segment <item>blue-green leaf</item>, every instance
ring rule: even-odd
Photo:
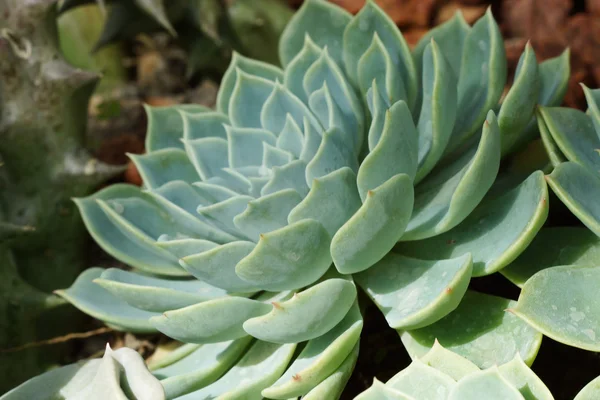
[[[448,153],[454,150],[474,134],[485,120],[489,110],[494,109],[500,98],[506,82],[506,59],[504,45],[500,31],[489,8],[486,15],[476,22],[465,39],[463,50],[463,55],[458,83],[458,113],[452,135],[446,152]]]
[[[181,139],[183,135],[183,122],[180,110],[187,114],[199,114],[209,112],[209,108],[198,105],[181,105],[165,107],[152,107],[145,105],[145,110],[147,115],[148,123],[145,147],[147,152],[151,152],[168,148],[177,148],[182,149]]]
[[[359,210],[337,231],[331,243],[331,255],[338,271],[344,274],[355,273],[367,269],[387,254],[402,235],[409,221],[413,206],[413,188],[412,181],[405,173],[394,176],[375,189],[368,192],[367,198]]]
[[[213,383],[238,361],[253,341],[249,335],[234,341],[229,341],[205,345],[198,345],[194,351],[177,361],[167,366],[153,371],[153,374],[160,379],[168,399],[173,399]]]
[[[534,114],[534,109],[538,101],[540,85],[540,79],[538,71],[538,66],[535,54],[530,44],[527,44],[525,50],[521,56],[516,70],[513,84],[503,101],[498,116],[498,123],[501,135],[502,153],[503,155],[512,150],[514,145],[519,141],[519,137],[530,122]]]
[[[384,125],[382,134],[377,144],[361,164],[357,176],[357,183],[360,196],[364,202],[367,196],[367,192],[376,188],[397,174],[406,174],[412,181],[417,173],[418,135],[406,102],[401,100],[396,103],[386,112]]]
[[[415,205],[411,220],[402,239],[403,241],[423,239],[437,235],[449,230],[464,220],[479,203],[492,185],[498,172],[500,161],[500,135],[495,116],[491,110],[483,128],[482,136],[476,151],[474,148],[466,152],[458,159],[449,165],[437,170],[418,186],[415,192]]]
[[[470,253],[455,259],[435,261],[427,261],[409,258],[393,253],[389,253],[372,267],[356,275],[355,279],[360,286],[384,314],[389,325],[395,329],[415,329],[432,324],[445,316],[457,307],[466,291],[471,277],[472,263]]]
[[[419,258],[436,260],[454,257],[469,253],[473,256],[473,276],[481,276],[488,275],[505,267],[527,248],[547,218],[548,212],[548,189],[542,172],[538,170],[517,187],[496,198],[485,200],[459,225],[443,234],[419,241],[399,243],[396,249],[403,254]]]
[[[245,331],[258,339],[276,343],[294,343],[314,339],[325,334],[335,327],[346,315],[352,306],[356,298],[356,289],[353,283],[345,279],[333,278],[324,281],[294,295],[291,299],[284,302],[273,303],[273,307],[270,313],[247,320],[243,325]]]
[[[568,162],[560,164],[547,178],[547,181],[552,190],[574,215],[578,217],[591,231],[600,237],[600,202],[597,201],[600,197],[600,176],[577,163]]]
[[[197,278],[213,286],[232,292],[238,292],[245,293],[258,291],[258,286],[241,279],[235,272],[235,268],[239,261],[251,253],[255,246],[253,242],[237,241],[223,245],[195,254],[184,257],[180,260],[180,264],[184,269]]]
[[[249,202],[245,211],[234,217],[233,221],[238,230],[251,239],[256,242],[260,239],[260,235],[282,228],[287,225],[288,215],[292,209],[302,201],[302,197],[293,189],[285,189]]]
[[[407,43],[395,24],[375,2],[369,1],[352,20],[344,32],[343,49],[344,63],[347,74],[353,82],[358,82],[358,67],[360,59],[370,46],[373,38],[369,33],[377,34],[390,56],[392,65],[399,69],[399,75],[406,93],[408,106],[411,110],[415,105],[417,90],[417,79],[415,65]]]
[[[251,253],[239,262],[235,270],[238,276],[250,283],[265,290],[276,291],[298,289],[313,283],[325,273],[331,264],[331,257],[329,250],[330,236],[322,225],[315,220],[305,219],[274,231],[261,235],[258,243]]]
[[[279,54],[280,60],[284,66],[287,66],[296,55],[300,53],[305,42],[305,37],[308,36],[320,47],[329,47],[333,58],[340,64],[342,60],[342,45],[343,32],[352,17],[347,11],[335,5],[323,0],[309,0],[304,2],[302,6],[290,21],[281,36],[279,43]]]
[[[457,111],[457,79],[450,64],[439,48],[436,42],[432,40],[423,51],[422,70],[422,76],[421,107],[417,126],[419,133],[418,156],[419,166],[416,178],[417,183],[423,179],[434,167],[442,156],[450,138],[455,122]]]
[[[215,343],[237,339],[247,335],[242,326],[247,319],[269,313],[271,305],[255,300],[239,297],[229,296],[211,300],[179,309],[168,311],[159,316],[154,316],[150,320],[154,327],[168,336],[187,343]]]
[[[173,309],[180,308],[226,295],[226,291],[211,286],[199,280],[169,280],[146,276],[114,268],[103,271],[101,276],[93,281],[117,297],[123,300],[133,307],[152,312],[161,312]]]
[[[274,82],[283,80],[283,71],[279,68],[267,63],[245,57],[234,51],[230,64],[221,81],[217,98],[217,110],[225,114],[229,112],[229,106],[238,78],[238,70],[242,71],[248,74]]]
[[[469,360],[482,369],[506,363],[512,360],[517,352],[529,366],[533,362],[541,344],[542,335],[534,329],[514,315],[504,311],[517,305],[515,301],[471,291],[467,291],[457,309],[436,323],[420,329],[400,333],[402,341],[409,354],[413,359],[422,357],[431,349],[437,339],[441,345]]]
[[[311,189],[307,196],[289,213],[288,220],[290,224],[309,218],[319,221],[325,228],[332,238],[337,231],[361,206],[361,202],[356,185],[356,176],[350,168],[344,167],[320,178],[316,178],[312,183]]]
[[[263,396],[270,398],[285,399],[306,394],[338,369],[352,352],[358,342],[363,325],[363,321],[356,301],[352,308],[340,323],[324,335],[309,341],[302,351],[281,377],[273,385],[262,392]]]
[[[197,182],[200,178],[193,165],[188,158],[185,152],[179,149],[168,148],[142,155],[129,154],[129,156],[134,163],[138,170],[146,187],[153,189],[161,186],[173,180],[181,180],[188,183]]]
[[[114,296],[109,292],[93,281],[101,276],[105,269],[94,267],[82,272],[70,288],[56,291],[57,294],[64,298],[84,313],[101,320],[110,325],[118,329],[139,333],[149,333],[156,331],[148,319],[158,314],[145,311],[132,307],[122,300]]]
[[[287,344],[283,345],[257,341],[241,359],[224,375],[218,380],[210,385],[178,398],[176,400],[221,399],[261,399],[260,392],[277,380],[288,364],[294,353],[297,344]]]

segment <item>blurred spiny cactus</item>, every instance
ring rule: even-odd
[[[116,1],[82,0],[64,0],[60,8],[62,14],[82,5],[97,2],[106,5],[107,13],[106,24],[94,49],[101,48],[109,44],[133,37],[137,34],[165,30],[175,37],[188,54],[188,77],[198,73],[220,75],[227,69],[233,50],[255,59],[278,65],[277,46],[280,35],[293,12],[283,0],[171,0],[167,6],[163,0],[126,0]]]
[[[69,66],[62,58],[57,48],[56,21],[56,5],[54,0],[2,0],[0,4],[0,188],[0,377],[0,392],[40,371],[43,365],[41,352],[31,351],[9,352],[4,351],[60,332],[60,323],[44,324],[41,318],[48,318],[48,311],[60,312],[62,302],[50,291],[70,282],[84,265],[86,233],[70,198],[88,193],[100,183],[121,169],[100,164],[83,148],[88,99],[98,80],[98,75]]]

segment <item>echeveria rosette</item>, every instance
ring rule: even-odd
[[[536,103],[556,105],[563,97],[569,70],[565,56],[538,64],[529,45],[521,58],[513,87],[500,103],[506,80],[506,60],[501,36],[490,11],[470,28],[460,15],[429,33],[412,53],[394,23],[371,1],[355,17],[325,1],[307,0],[285,30],[280,43],[281,69],[236,55],[222,81],[215,111],[198,106],[149,108],[148,154],[132,157],[144,179],[145,189],[116,184],[77,202],[90,233],[109,254],[133,267],[133,271],[94,268],[83,273],[72,287],[60,293],[80,309],[118,329],[140,332],[159,331],[188,344],[153,372],[162,380],[168,398],[236,397],[237,392],[272,398],[338,398],[358,356],[358,342],[363,322],[356,299],[357,283],[382,311],[391,327],[399,331],[410,355],[417,359],[433,348],[435,340],[482,368],[511,361],[517,353],[530,365],[540,344],[541,335],[505,309],[514,306],[509,300],[466,290],[471,277],[490,275],[512,262],[529,244],[547,217],[547,188],[542,172],[536,172],[504,192],[490,191],[498,175],[501,158],[520,147],[531,133]]]
[[[160,382],[148,370],[144,360],[136,351],[128,348],[121,348],[114,351],[107,345],[104,355],[101,359],[88,360],[54,369],[24,383],[3,395],[2,399],[9,400],[32,399],[56,399],[81,400],[124,400],[133,399],[156,400],[165,400],[165,392]]]
[[[415,400],[423,399],[436,400],[479,400],[484,392],[486,400],[522,400],[526,399],[543,400],[553,400],[554,398],[548,389],[522,359],[518,353],[509,362],[482,370],[476,365],[467,359],[445,348],[436,342],[431,349],[421,359],[416,359],[406,368],[395,375],[385,383],[375,380],[372,386],[354,399],[359,400],[377,400],[382,399]]]

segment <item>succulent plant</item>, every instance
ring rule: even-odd
[[[126,400],[130,398],[148,400],[165,400],[164,390],[160,383],[148,370],[142,357],[132,349],[123,348],[113,351],[108,344],[103,358],[84,361],[52,370],[25,383],[5,394],[2,398],[10,400],[25,399],[39,399],[41,395],[39,388],[43,386],[44,390],[42,395],[52,399],[87,400],[100,400],[104,399],[119,400]]]
[[[529,287],[546,280],[538,274],[525,284],[520,302],[467,289],[471,279],[506,270],[509,278],[523,272],[514,266],[526,259],[548,214],[548,192],[543,172],[532,169],[517,174],[499,167],[537,134],[535,106],[558,106],[564,95],[569,75],[568,54],[538,64],[531,46],[526,46],[512,86],[505,96],[506,62],[501,35],[490,11],[470,28],[460,15],[428,33],[412,52],[394,24],[372,0],[354,17],[336,6],[320,0],[307,0],[280,37],[279,54],[283,69],[236,54],[220,85],[216,111],[193,105],[147,109],[149,122],[145,156],[131,156],[144,179],[144,188],[116,184],[77,202],[89,232],[102,248],[134,270],[92,268],[84,272],[69,289],[57,292],[78,308],[117,329],[142,333],[159,331],[185,344],[149,367],[163,385],[167,398],[271,398],[338,399],[358,357],[362,318],[357,298],[357,285],[382,312],[391,328],[396,329],[415,364],[397,376],[398,388],[374,385],[374,393],[392,392],[387,398],[407,398],[412,373],[426,367],[422,361],[440,352],[454,361],[452,367],[434,366],[424,376],[453,389],[455,396],[480,396],[484,386],[498,387],[498,398],[520,398],[523,379],[540,389],[539,399],[549,398],[543,385],[529,370],[543,337],[523,316]],[[549,268],[539,273],[578,275],[558,268]],[[541,111],[537,122],[543,127],[547,117]]]
[[[50,360],[48,356],[52,351],[36,349],[7,352],[22,345],[66,333],[67,324],[47,324],[47,318],[56,320],[68,310],[63,300],[51,293],[55,289],[66,286],[86,265],[86,230],[70,198],[89,194],[104,180],[114,175],[119,169],[101,164],[86,151],[84,141],[87,116],[87,101],[98,79],[98,75],[69,66],[62,58],[56,46],[56,6],[54,1],[46,0],[17,1],[8,0],[0,2],[0,84],[0,265],[0,350],[0,391],[4,391],[42,371]]]
[[[233,49],[255,59],[277,64],[277,43],[281,33],[293,12],[283,0],[238,0],[226,2],[222,0],[171,0],[166,7],[164,0],[121,0],[117,1],[85,0],[65,0],[60,8],[63,13],[85,4],[97,2],[108,7],[105,25],[95,46],[96,50],[109,44],[128,39],[138,34],[156,31],[167,31],[178,40],[188,54],[188,76],[198,73],[221,75],[227,67]]]
[[[495,366],[483,371],[470,361],[446,349],[436,342],[431,350],[420,359],[416,359],[405,369],[401,371],[385,383],[375,380],[370,388],[354,399],[359,400],[400,399],[404,400],[431,399],[468,400],[481,398],[483,392],[488,400],[521,400],[525,399],[552,400],[552,395],[544,384],[517,354],[512,360],[500,366]]]

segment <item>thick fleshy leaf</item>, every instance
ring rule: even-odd
[[[304,123],[303,119],[299,124],[288,114],[286,118],[284,126],[279,135],[276,143],[277,147],[286,151],[292,154],[294,158],[299,159],[301,154],[304,143],[304,136],[300,126]]]
[[[389,325],[395,329],[414,329],[432,324],[448,314],[457,307],[466,291],[471,277],[472,263],[470,254],[466,254],[462,257],[450,260],[432,261],[427,261],[408,258],[394,253],[390,253],[373,266],[355,276],[356,281],[384,314]]]
[[[129,156],[136,166],[146,187],[151,189],[159,187],[171,181],[180,180],[189,183],[197,182],[200,178],[193,165],[189,160],[185,152],[179,149],[168,148],[142,155],[138,155],[130,154]]]
[[[540,107],[540,115],[558,147],[568,160],[579,164],[587,168],[597,174],[600,174],[600,155],[598,151],[600,148],[600,138],[596,133],[591,117],[583,112],[572,108],[550,107]]]
[[[393,376],[385,385],[399,391],[416,399],[441,400],[446,400],[452,389],[456,384],[453,378],[438,370],[425,364],[417,359],[412,362],[410,366]]]
[[[289,116],[299,125],[304,123],[305,118],[317,129],[321,128],[317,120],[305,104],[295,95],[280,83],[276,83],[274,88],[264,105],[260,117],[261,123],[263,128],[272,132],[281,132],[285,126],[286,120]]]
[[[185,238],[181,239],[177,238],[171,238],[166,235],[159,238],[157,246],[166,250],[173,254],[173,255],[179,259],[191,255],[213,249],[219,245],[217,243],[206,240]]]
[[[249,202],[245,211],[235,216],[233,220],[236,227],[246,236],[256,242],[260,240],[260,235],[266,233],[285,227],[287,224],[288,215],[292,209],[300,203],[302,198],[294,189],[285,189]]]
[[[297,344],[287,344],[283,345],[257,341],[233,368],[211,385],[178,398],[180,400],[215,399],[234,399],[243,398],[252,399],[261,398],[260,392],[274,382],[284,371],[294,353]]]
[[[537,103],[540,84],[540,80],[538,70],[538,66],[535,54],[530,44],[527,44],[525,50],[521,56],[516,70],[513,84],[503,101],[498,116],[498,123],[501,135],[502,153],[503,155],[508,153],[518,141],[520,136],[529,123],[534,114],[534,109]]]
[[[357,77],[358,86],[361,93],[366,93],[372,85],[376,82],[390,103],[402,100],[407,101],[407,96],[406,92],[400,71],[393,63],[388,51],[376,32],[375,32],[370,46],[360,58],[358,62]]]
[[[568,160],[562,152],[556,143],[546,124],[543,119],[540,115],[539,107],[536,113],[537,126],[540,133],[541,139],[551,164],[555,167]]]
[[[284,166],[278,167],[277,166],[272,169],[273,173],[270,179],[261,190],[261,195],[263,196],[287,189],[292,189],[299,193],[303,197],[305,197],[309,190],[305,177],[306,163],[301,160],[295,160]]]
[[[211,286],[199,280],[169,280],[150,277],[118,269],[112,268],[103,272],[101,276],[93,281],[117,297],[123,300],[133,307],[152,312],[160,312],[183,307],[226,295],[226,291]]]
[[[406,99],[410,109],[414,108],[417,92],[417,79],[415,67],[410,50],[404,38],[394,23],[380,7],[374,2],[367,2],[364,6],[348,25],[344,33],[343,48],[344,65],[347,73],[351,80],[358,83],[358,72],[359,60],[370,47],[373,36],[368,33],[377,34],[391,58],[391,64],[399,69],[399,74],[403,82],[407,98]]]
[[[495,180],[500,165],[500,135],[495,115],[491,110],[483,127],[483,132],[478,147],[468,151],[451,164],[435,172],[419,185],[415,192],[414,208],[411,219],[402,238],[403,241],[409,241],[423,239],[444,233],[460,223],[471,213],[483,198]]]
[[[234,341],[230,341],[205,345],[200,345],[197,349],[181,359],[163,368],[154,370],[153,373],[161,381],[168,399],[173,399],[213,383],[238,361],[244,353],[252,343],[252,339],[249,335]]]
[[[480,400],[483,393],[485,395],[486,400],[526,400],[517,389],[511,385],[509,381],[502,377],[497,368],[495,367],[484,371],[476,372],[459,381],[450,394],[447,400]]]
[[[308,70],[303,79],[303,84],[305,91],[309,96],[309,104],[313,112],[318,115],[320,111],[311,104],[310,99],[313,93],[320,90],[327,91],[330,95],[330,99],[328,107],[330,113],[333,112],[332,108],[335,107],[339,108],[339,114],[343,115],[343,118],[337,118],[343,120],[345,126],[344,133],[351,136],[354,152],[358,153],[362,144],[365,119],[363,107],[353,88],[347,80],[343,72],[331,57],[327,48],[324,48],[319,58]],[[321,102],[317,102],[320,107]],[[320,121],[324,124],[324,120]]]
[[[571,212],[581,220],[591,231],[600,237],[600,202],[596,201],[600,198],[600,175],[590,171],[581,165],[571,162],[561,164],[546,178],[549,185],[562,202],[568,207]]]
[[[217,243],[226,243],[236,239],[236,237],[216,227],[209,221],[198,215],[196,211],[199,204],[212,204],[220,201],[216,198],[207,194],[197,187],[182,181],[172,181],[156,189],[147,192],[169,215],[175,224],[183,227],[193,235]],[[238,194],[233,193],[234,196]]]
[[[273,82],[283,80],[283,71],[279,68],[267,63],[245,57],[234,51],[230,64],[221,81],[217,97],[217,102],[216,107],[220,112],[225,114],[229,112],[229,106],[233,92],[237,82],[238,75],[237,71],[239,70],[251,75],[259,77]]]
[[[259,289],[256,284],[250,283],[240,278],[235,271],[236,265],[245,257],[253,251],[256,245],[254,243],[246,241],[235,241],[195,254],[183,257],[180,261],[181,266],[192,275],[201,280],[213,286],[232,292],[255,292]]]
[[[164,343],[158,344],[155,351],[147,360],[148,368],[151,372],[169,366],[186,357],[198,349],[202,345],[189,343],[187,344],[175,341],[169,341]]]
[[[238,230],[233,221],[234,217],[243,212],[250,201],[255,200],[251,197],[246,195],[242,195],[238,196],[235,196],[221,202],[206,206],[200,205],[196,211],[207,221],[214,225],[219,229],[231,235],[240,239],[250,239]]]
[[[139,240],[133,235],[126,233],[114,224],[96,200],[108,200],[120,198],[136,198],[142,195],[139,188],[129,185],[117,184],[102,190],[89,197],[75,200],[88,231],[94,239],[105,251],[119,260],[143,271],[159,274],[179,276],[186,275],[185,271],[180,268],[175,258],[169,253],[155,246],[152,239],[147,237],[143,240]],[[150,217],[158,218],[158,212]],[[121,209],[118,205],[116,209]],[[169,225],[165,224],[165,228]]]
[[[541,229],[527,249],[514,261],[500,272],[515,284],[522,288],[526,281],[536,273],[549,267],[565,265],[593,265],[600,262],[600,238],[592,232],[584,227],[549,227]]]
[[[349,312],[340,323],[324,335],[309,341],[306,346],[277,382],[262,392],[264,397],[275,399],[286,399],[306,394],[327,378],[338,369],[351,353],[359,339],[363,324],[362,318],[356,302]]]
[[[594,400],[600,397],[600,376],[586,385],[577,395],[573,400]]]
[[[321,56],[322,49],[314,43],[309,35],[304,36],[304,43],[301,50],[290,62],[287,66],[284,72],[284,83],[287,88],[306,104],[308,104],[308,97],[303,85],[303,78],[307,71],[312,65]]]
[[[376,81],[373,81],[372,85],[367,92],[366,95],[367,104],[371,115],[371,124],[368,133],[368,147],[370,151],[374,149],[378,143],[382,135],[385,123],[387,111],[391,105],[387,98],[383,96]]]
[[[354,400],[418,400],[416,399],[385,385],[379,381],[375,378],[373,383],[371,387],[354,398]]]
[[[316,338],[328,332],[344,318],[350,309],[356,298],[356,288],[352,282],[344,279],[334,278],[322,282],[296,294],[289,301],[273,303],[273,308],[270,313],[246,321],[243,325],[245,331],[258,339],[276,343],[295,343]]]
[[[456,381],[458,381],[466,376],[475,372],[479,371],[479,368],[469,360],[451,351],[446,349],[436,340],[431,350],[419,359],[427,365],[432,367],[442,372],[451,377]]]
[[[105,357],[109,354],[118,363],[120,378],[122,380],[121,384],[128,397],[152,400],[165,400],[165,395],[164,390],[160,383],[148,370],[145,361],[137,351],[129,348],[121,348],[113,352],[107,344]],[[105,397],[99,397],[99,400],[107,399]],[[84,399],[90,398],[83,396]]]
[[[183,122],[180,111],[190,114],[199,114],[209,112],[209,108],[198,105],[176,105],[178,106],[158,107],[145,106],[148,121],[148,125],[145,146],[147,152],[153,152],[161,149],[172,148],[184,149],[181,141],[183,129]]]
[[[423,57],[426,48],[433,40],[438,46],[450,65],[455,76],[458,77],[460,73],[463,54],[463,48],[464,42],[471,28],[464,18],[460,10],[455,16],[446,22],[430,30],[422,36],[417,45],[413,50],[413,54],[417,71],[421,71],[423,67],[422,65]]]
[[[598,89],[592,90],[587,87],[583,84],[581,84],[585,95],[588,106],[588,110],[587,112],[591,118],[593,122],[596,133],[600,140],[600,110],[599,106],[600,100],[600,93]]]
[[[337,269],[343,274],[355,273],[367,269],[387,254],[402,235],[410,217],[413,206],[413,188],[412,181],[408,175],[401,174],[393,177],[375,189],[368,192],[367,198],[359,210],[340,228],[331,241],[331,255]]]
[[[227,133],[229,167],[236,168],[251,166],[261,166],[263,158],[263,141],[271,145],[275,145],[277,139],[275,135],[268,131],[263,129],[234,127],[226,127]]]
[[[166,312],[162,315],[151,318],[150,322],[160,331],[174,339],[189,343],[215,343],[242,338],[247,334],[241,326],[247,319],[268,313],[271,309],[271,305],[255,300],[239,297],[230,296],[204,302],[183,308]]]
[[[165,400],[165,393],[158,380],[149,373],[140,355],[131,349],[123,348],[113,352],[108,344],[103,359],[96,359],[66,366],[52,370],[30,380],[10,391],[0,398],[6,400],[34,399],[39,400],[65,399],[82,400],[100,400],[105,399],[126,400],[130,398],[140,398],[151,400]]]
[[[346,358],[336,371],[318,385],[303,397],[303,400],[339,399],[351,375],[358,357],[359,349],[359,344],[357,343],[351,353]]]
[[[55,398],[65,398],[65,395],[74,395],[85,388],[91,381],[97,373],[102,360],[98,359],[84,361],[54,369],[29,380],[1,396],[0,400],[21,400],[28,399],[51,400]]]
[[[463,50],[463,55],[458,83],[458,111],[455,125],[446,152],[448,153],[456,149],[475,133],[484,121],[489,110],[494,109],[498,102],[504,89],[506,78],[506,61],[505,50],[500,30],[493,17],[490,8],[485,15],[475,23],[465,39]]]
[[[226,139],[219,137],[208,137],[204,138],[183,141],[186,152],[189,158],[202,180],[205,181],[213,177],[221,176],[221,170],[229,166],[228,161],[228,144]]]
[[[194,114],[183,112],[182,111],[181,116],[183,120],[183,140],[192,140],[204,138],[214,137],[226,139],[226,134],[225,125],[230,125],[229,117],[223,113],[217,112],[206,112],[199,114]]]
[[[436,260],[450,258],[469,253],[473,256],[473,276],[488,275],[505,267],[527,248],[544,223],[548,214],[548,192],[543,173],[539,170],[514,189],[499,197],[485,200],[460,224],[446,233],[420,241],[399,243],[395,248],[401,253],[413,257]]]
[[[566,48],[561,55],[544,61],[539,65],[540,85],[538,104],[545,106],[557,106],[561,104],[567,91],[570,74],[570,49]]]
[[[306,168],[306,183],[311,186],[314,179],[322,177],[332,172],[341,168],[348,167],[354,171],[358,171],[358,161],[353,150],[344,139],[344,132],[339,129],[334,127],[323,134],[322,140],[318,150],[314,157],[308,164]]]
[[[238,263],[235,271],[237,275],[249,283],[266,290],[274,291],[298,289],[313,283],[325,273],[331,264],[331,257],[329,251],[330,236],[319,222],[309,219],[305,219],[274,231],[261,235],[258,243],[254,249]]]
[[[401,100],[394,104],[386,113],[382,134],[378,142],[361,164],[357,176],[357,183],[361,199],[365,201],[368,191],[375,189],[397,174],[406,174],[412,181],[417,173],[418,135],[406,102]]]
[[[515,301],[471,291],[467,291],[457,309],[439,321],[429,326],[419,329],[401,333],[402,342],[413,359],[423,357],[434,344],[436,339],[446,348],[466,358],[482,369],[512,361],[517,351],[528,365],[532,364],[541,343],[542,335],[514,315],[504,310],[516,306]]]
[[[227,112],[233,125],[238,127],[249,128],[262,128],[260,117],[263,106],[269,97],[275,87],[275,83],[269,80],[248,74],[239,69],[236,69],[237,76],[235,85],[229,103],[229,108]]]
[[[554,400],[554,398],[547,387],[523,361],[518,354],[517,354],[513,360],[497,368],[501,376],[505,378],[512,386],[519,390],[525,400]]]
[[[424,50],[422,64],[422,76],[421,107],[417,126],[418,130],[418,168],[416,179],[417,183],[428,175],[442,156],[450,138],[455,121],[457,110],[457,79],[450,64],[433,38],[431,42]]]
[[[347,104],[344,108],[337,103],[332,92],[326,82],[321,87],[313,91],[310,95],[308,102],[310,108],[325,130],[329,131],[336,128],[340,133],[342,137],[342,141],[347,147],[352,149],[357,152],[362,139],[361,127],[358,126],[357,120],[350,110],[349,112]]]
[[[279,43],[279,54],[280,60],[284,66],[288,66],[290,62],[302,49],[305,42],[305,37],[308,36],[320,47],[326,47],[330,48],[331,54],[339,64],[342,60],[342,41],[344,30],[352,18],[351,14],[340,7],[323,0],[309,0],[304,2],[302,6],[290,21],[281,36]]]
[[[600,305],[597,299],[597,283],[600,279],[600,266],[596,263],[591,266],[561,266],[545,269],[537,273],[526,282],[520,295],[516,306],[512,306],[510,311],[547,336],[562,343],[591,351],[600,351]]]
[[[291,224],[306,218],[318,220],[325,228],[332,238],[338,230],[361,206],[361,202],[356,185],[356,175],[350,168],[344,167],[313,181],[311,189],[307,196],[289,213],[288,222]]]
[[[57,290],[56,293],[68,301],[83,312],[103,321],[108,324],[122,330],[126,330],[131,332],[146,333],[155,332],[156,330],[148,320],[158,314],[140,310],[129,305],[124,301],[114,296],[109,292],[93,281],[101,276],[105,269],[94,267],[82,272],[70,288],[62,290]]]

